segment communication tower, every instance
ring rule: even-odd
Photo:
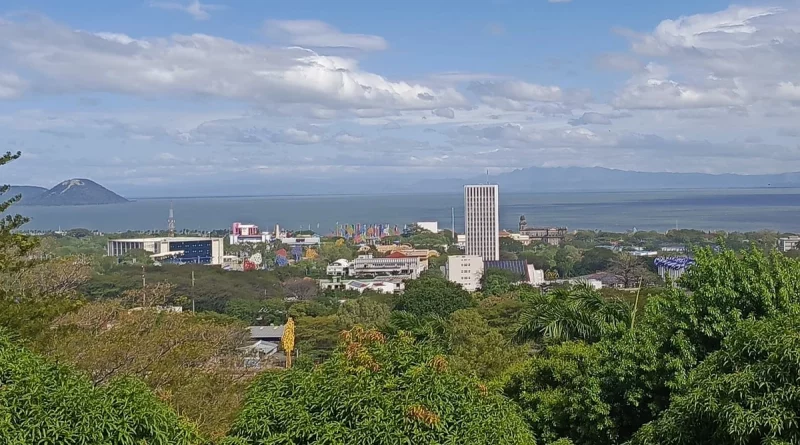
[[[168,222],[168,236],[170,237],[174,237],[175,235],[175,224],[174,213],[173,204],[171,200],[170,206]]]

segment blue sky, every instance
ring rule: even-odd
[[[497,173],[528,166],[599,166],[629,170],[768,173],[800,170],[800,107],[800,7],[796,1],[730,3],[716,0],[672,2],[507,0],[374,2],[197,0],[79,1],[66,8],[56,0],[6,0],[0,7],[0,146],[25,155],[2,173],[6,182],[51,185],[69,177],[87,177],[129,193],[157,194],[154,190],[189,192],[201,185],[267,184],[286,178],[326,179],[468,177],[488,169]]]

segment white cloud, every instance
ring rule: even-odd
[[[28,87],[28,82],[22,79],[14,73],[4,72],[0,71],[0,100],[20,97]]]
[[[443,117],[449,119],[454,119],[455,117],[455,113],[453,109],[451,108],[443,108],[441,109],[437,109],[432,112],[435,116]]]
[[[73,30],[48,21],[32,22],[0,22],[0,59],[19,65],[47,79],[47,88],[70,92],[107,92],[149,96],[204,96],[234,99],[261,104],[282,103],[312,103],[333,109],[340,108],[432,109],[466,105],[466,99],[453,88],[436,89],[400,81],[391,81],[379,75],[361,70],[356,60],[322,55],[302,48],[279,48],[242,44],[229,40],[202,34],[176,35],[166,38],[137,39],[122,34],[94,33]]]
[[[632,57],[655,59],[662,66],[669,66],[670,76],[636,74],[613,102],[619,107],[644,108],[683,108],[749,106],[760,101],[774,101],[795,100],[798,96],[793,85],[800,85],[800,8],[791,8],[731,6],[725,10],[709,14],[700,14],[662,21],[652,32],[643,34],[624,32],[631,40]]]
[[[267,34],[286,42],[299,46],[319,48],[350,48],[368,51],[376,51],[385,50],[388,46],[386,42],[382,37],[373,35],[343,33],[336,28],[324,22],[316,20],[269,20],[264,24]]]
[[[198,0],[193,0],[187,4],[176,2],[151,1],[149,6],[156,8],[168,10],[177,10],[188,14],[196,20],[209,20],[211,11],[220,10],[225,8],[223,5],[209,4],[202,3]]]
[[[296,145],[306,145],[318,143],[322,141],[322,136],[308,131],[294,128],[288,128],[279,133],[277,133],[272,137],[272,141],[278,143],[284,143]]]
[[[557,86],[546,86],[520,81],[482,81],[478,82],[473,82],[470,86],[470,90],[481,96],[494,97],[500,97],[516,101],[541,101],[548,102],[561,100],[563,96],[562,90]]]
[[[346,132],[342,132],[333,137],[334,141],[343,144],[360,144],[365,142],[364,138],[359,136],[352,135]]]

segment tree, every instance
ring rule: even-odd
[[[613,261],[616,257],[616,255],[612,250],[603,248],[592,248],[583,252],[581,259],[575,265],[575,271],[577,275],[586,275],[609,269],[613,263]]]
[[[577,343],[546,347],[542,353],[511,374],[505,392],[523,408],[534,433],[539,437],[568,438],[581,445],[621,444],[631,439],[644,425],[662,418],[673,402],[681,400],[694,369],[722,348],[726,338],[733,335],[744,320],[767,320],[785,313],[796,313],[795,305],[800,303],[800,264],[774,251],[768,255],[755,248],[740,254],[724,249],[717,255],[708,247],[695,252],[696,263],[683,276],[681,283],[688,290],[670,289],[648,299],[645,309],[632,328],[619,324],[603,331],[597,343],[581,346],[581,355],[565,353]],[[706,399],[695,399],[693,410],[724,414],[741,426],[738,403],[728,403],[722,397],[718,410]],[[757,387],[735,386],[734,381],[722,379],[732,392],[745,394],[771,389],[770,382]],[[760,414],[771,415],[783,409],[777,398],[764,397]],[[758,353],[758,345],[752,344],[744,350],[755,360],[780,356]],[[758,367],[743,365],[739,368],[732,359],[725,363],[734,371],[755,372]],[[646,444],[664,443],[662,435],[650,436]],[[693,436],[705,440],[701,432],[684,433],[688,444]],[[747,425],[759,425],[759,418],[751,417]],[[744,431],[746,439],[761,434]],[[737,443],[759,443],[758,439],[746,441]],[[708,423],[710,429],[721,419]],[[720,389],[712,385],[708,391]],[[565,377],[553,379],[559,373]]]
[[[179,313],[163,312],[150,308],[131,311],[115,300],[90,304],[57,319],[48,333],[39,343],[40,349],[61,362],[69,363],[86,372],[94,385],[105,385],[119,377],[134,376],[143,381],[181,414],[196,421],[205,433],[218,437],[224,433],[232,421],[250,377],[250,372],[242,369],[236,348],[242,346],[246,340],[246,330],[243,324],[225,318]],[[208,410],[209,403],[214,406],[214,410]]]
[[[555,262],[555,266],[561,277],[570,277],[574,273],[575,265],[581,260],[581,253],[577,248],[568,245],[558,249],[554,257]]]
[[[426,275],[416,280],[407,281],[405,291],[398,297],[395,309],[406,311],[416,316],[423,317],[433,315],[445,317],[459,309],[464,309],[473,305],[470,295],[459,285],[440,277]]]
[[[794,307],[788,313],[764,320],[744,320],[724,341],[720,350],[712,354],[690,373],[686,384],[673,399],[668,409],[656,420],[642,428],[631,441],[631,445],[726,445],[758,443],[790,444],[800,442],[800,425],[796,422],[800,390],[800,307]]]
[[[495,296],[504,294],[509,292],[513,289],[514,285],[525,278],[513,272],[503,269],[489,268],[484,271],[484,273],[481,279],[481,289],[484,294],[490,296]]]
[[[314,368],[306,369],[299,367],[280,373],[268,373],[261,376],[251,390],[244,408],[232,429],[228,444],[291,443],[334,443],[343,444],[376,443],[458,443],[503,445],[535,443],[515,407],[485,386],[451,371],[448,361],[428,344],[416,344],[408,335],[388,341],[377,331],[354,329],[344,333],[342,343],[330,360]]]
[[[619,326],[629,326],[633,307],[620,300],[607,300],[595,289],[586,282],[574,286],[559,288],[544,294],[534,296],[528,301],[529,307],[522,312],[515,336],[518,343],[542,338],[558,342],[580,339],[591,342],[598,341],[604,331]]]
[[[477,309],[463,309],[455,312],[449,317],[445,334],[449,350],[449,359],[452,365],[453,369],[466,375],[470,375],[485,381],[495,379],[502,375],[506,369],[523,359],[525,355],[521,348],[513,345],[502,335],[500,331],[491,327]]]
[[[389,320],[391,310],[389,306],[367,298],[360,298],[353,300],[347,301],[340,306],[337,312],[339,318],[342,325],[349,329],[356,325],[359,325],[366,328],[376,328],[380,329],[386,326]]]
[[[499,240],[500,251],[503,252],[515,253],[519,253],[523,251],[525,247],[521,242],[508,237],[501,237]]]
[[[319,286],[315,280],[307,278],[293,278],[283,282],[282,286],[287,296],[291,298],[303,301],[310,300],[316,297],[320,291]]]
[[[194,428],[165,406],[140,382],[133,379],[117,379],[104,386],[95,386],[81,374],[66,367],[52,364],[25,349],[14,345],[6,337],[0,337],[0,427],[0,444],[27,444],[31,443],[52,444],[122,445],[136,443],[189,445],[203,442]]]
[[[37,245],[37,239],[19,233],[16,231],[29,220],[21,215],[9,215],[2,216],[9,208],[13,204],[17,202],[21,199],[21,195],[16,195],[5,201],[0,201],[0,246],[0,273],[14,271],[24,267],[29,263],[28,256]],[[0,157],[0,167],[12,161],[18,159],[21,155],[20,151],[15,154],[8,152]],[[10,189],[10,185],[3,185],[0,189],[0,197]]]
[[[611,267],[611,271],[622,283],[625,288],[637,287],[640,279],[643,279],[648,272],[641,259],[630,254],[623,252],[618,255],[612,262]]]

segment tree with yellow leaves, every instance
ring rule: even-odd
[[[292,354],[295,344],[295,324],[293,319],[290,316],[285,326],[284,333],[281,338],[281,345],[286,355],[286,369],[291,368]]]

